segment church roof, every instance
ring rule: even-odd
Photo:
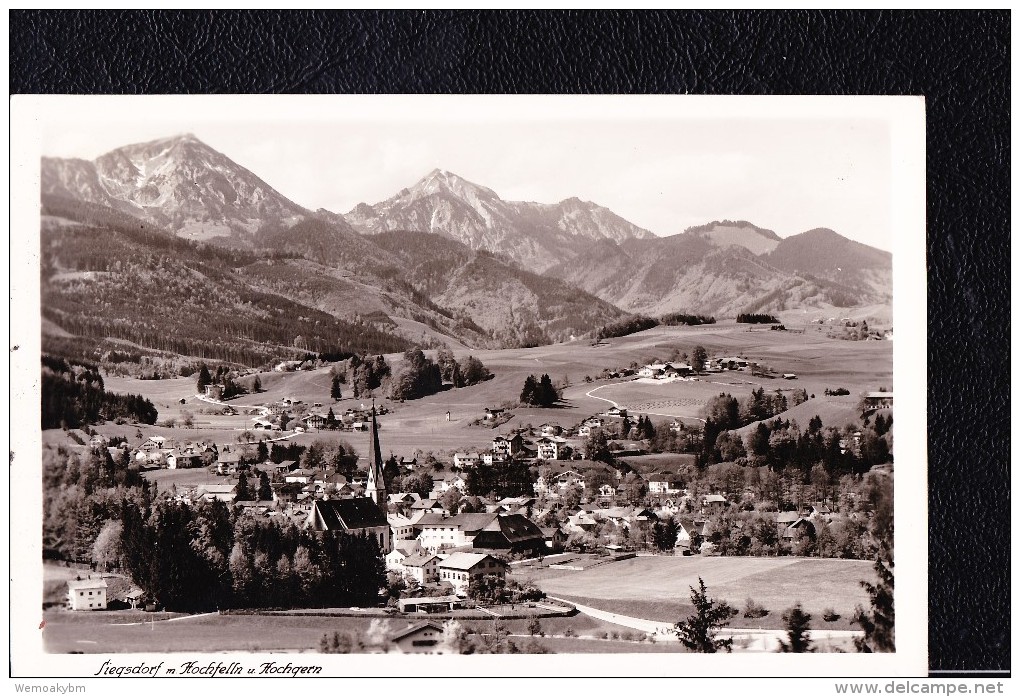
[[[350,499],[338,499],[315,502],[311,515],[316,516],[321,520],[327,530],[353,530],[383,526],[388,526],[387,519],[375,502],[368,498],[352,498]]]

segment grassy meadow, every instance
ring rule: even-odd
[[[724,322],[700,327],[658,327],[596,346],[580,341],[533,348],[471,351],[455,348],[458,359],[475,354],[497,376],[490,381],[467,388],[454,389],[400,404],[377,396],[377,403],[389,407],[390,413],[380,418],[382,448],[403,457],[428,452],[449,454],[461,450],[485,447],[494,436],[528,424],[537,425],[550,421],[569,426],[616,403],[637,412],[653,413],[653,421],[664,423],[675,417],[698,418],[706,401],[724,391],[741,399],[760,385],[767,390],[802,388],[817,397],[791,411],[791,417],[806,422],[817,411],[827,426],[855,420],[854,408],[862,392],[892,385],[892,342],[852,342],[829,338],[817,325],[806,325],[805,332],[747,331],[747,326]],[[169,417],[180,419],[186,410],[194,417],[195,429],[143,427],[145,435],[157,434],[180,438],[235,442],[251,420],[247,415],[225,416],[209,413],[217,407],[196,398],[194,378],[154,381],[109,377],[105,383],[110,391],[143,394],[155,403],[160,412],[160,422]],[[737,371],[702,376],[699,380],[656,385],[630,380],[584,381],[585,376],[595,377],[603,370],[668,359],[674,349],[690,352],[696,344],[704,346],[710,355],[736,354],[767,364],[779,373],[796,372],[797,380],[759,378]],[[264,391],[230,401],[235,408],[257,406],[287,397],[301,400],[309,407],[318,401],[338,412],[370,402],[351,398],[349,385],[341,387],[346,397],[335,403],[330,400],[328,367],[312,371],[259,374]],[[508,422],[495,429],[473,423],[482,417],[485,407],[517,401],[526,375],[548,373],[555,382],[568,381],[562,405],[554,409],[519,408]],[[292,437],[297,443],[342,439],[367,453],[368,433],[302,433]],[[110,424],[98,428],[101,432],[128,436],[133,445],[138,428]],[[826,398],[822,392],[827,388],[844,387],[851,391],[850,397]],[[395,372],[399,371],[401,356],[394,354],[385,356]]]

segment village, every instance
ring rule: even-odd
[[[208,385],[193,398],[245,423],[234,441],[213,442],[184,427],[172,435],[135,433],[142,442],[129,447],[128,438],[82,433],[83,448],[104,449],[111,461],[129,463],[157,483],[158,495],[188,507],[217,500],[230,508],[235,517],[373,539],[385,563],[387,595],[378,608],[410,622],[393,636],[392,650],[434,652],[437,645],[424,635],[442,634],[444,620],[459,613],[465,617],[560,617],[576,612],[569,598],[549,599],[558,575],[655,557],[703,559],[740,555],[781,558],[823,556],[865,558],[873,514],[864,484],[754,482],[718,464],[699,472],[694,455],[704,434],[692,418],[663,419],[615,405],[582,417],[522,425],[508,405],[484,407],[471,422],[494,433],[484,447],[436,453],[419,449],[398,455],[380,446],[386,442],[388,406],[363,403],[334,411],[332,403],[285,396],[265,404],[234,405],[222,398],[221,385]],[[731,371],[772,378],[771,370],[745,357],[720,355],[695,366],[683,361],[659,361],[610,372],[615,384],[684,383]],[[121,607],[158,610],[160,601],[134,586],[108,597],[103,570],[94,566],[67,582],[66,607],[73,612]],[[861,400],[868,413],[890,413],[893,393],[874,391]],[[839,438],[840,453],[860,457],[862,432],[850,429]],[[337,437],[361,432],[368,436],[369,450],[365,458]],[[631,618],[635,637],[664,637],[645,619]],[[684,444],[662,453],[661,439]],[[773,376],[797,379],[791,372]]]

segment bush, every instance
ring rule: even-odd
[[[568,627],[564,632],[564,636],[569,637],[575,637],[577,636],[576,632],[572,627]]]
[[[842,616],[831,608],[826,608],[823,613],[822,618],[827,622],[835,622]]]
[[[743,614],[744,618],[761,618],[766,616],[769,614],[769,610],[757,603],[749,597],[746,602]]]

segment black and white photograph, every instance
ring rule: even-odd
[[[525,660],[530,672],[627,674],[640,664],[651,676],[818,672],[863,675],[926,670],[927,593],[925,401],[924,100],[919,97],[564,97],[422,96],[40,97],[12,101],[12,238],[27,240],[12,271],[12,333],[23,374],[15,374],[11,487],[20,543],[11,550],[24,572],[12,581],[13,665],[61,675],[129,675],[361,674],[382,661],[468,675]]]

